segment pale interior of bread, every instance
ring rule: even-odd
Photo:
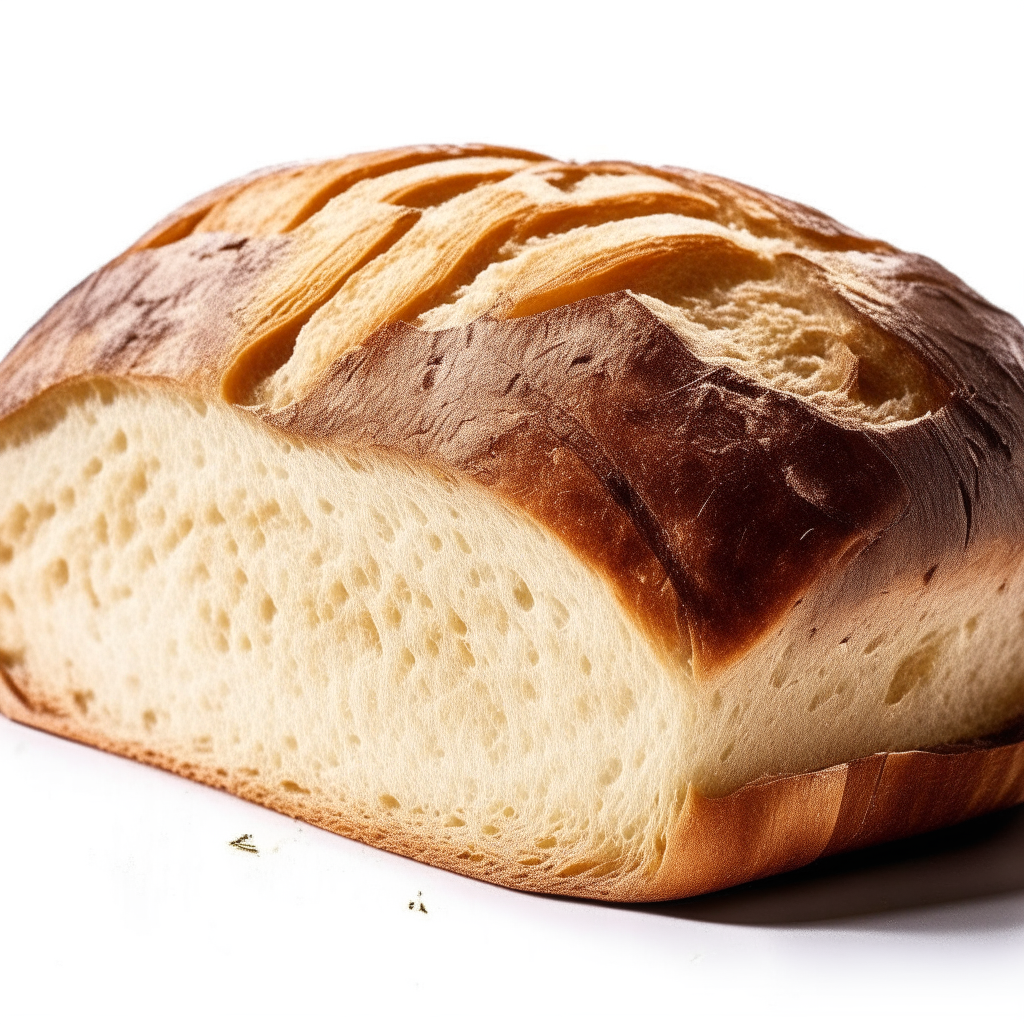
[[[367,820],[409,833],[443,833],[470,860],[492,856],[564,875],[655,872],[688,785],[719,795],[767,773],[810,770],[871,752],[951,741],[998,726],[1020,696],[1019,579],[1014,576],[995,603],[990,565],[946,589],[913,583],[822,627],[812,645],[798,616],[776,637],[714,680],[694,679],[687,665],[664,660],[617,601],[611,587],[542,526],[504,505],[485,489],[379,453],[315,447],[277,432],[250,412],[186,396],[165,385],[99,381],[69,383],[40,397],[0,427],[0,479],[19,483],[0,494],[0,664],[26,701],[66,721],[66,728],[155,755],[162,763],[199,765],[228,785],[250,779],[312,813],[326,808],[353,833]]]
[[[4,430],[0,475],[19,481],[18,493],[0,498],[0,658],[29,694],[116,740],[140,742],[175,761],[206,764],[342,813],[357,824],[367,814],[453,831],[469,850],[493,840],[534,864],[578,846],[603,863],[652,859],[680,780],[667,770],[692,718],[688,679],[656,656],[601,579],[530,520],[507,509],[483,491],[392,460],[307,448],[228,408],[191,402],[165,391],[102,384],[41,403]]]

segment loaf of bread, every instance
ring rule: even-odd
[[[0,366],[0,708],[9,718],[180,773],[337,832],[442,867],[517,888],[619,900],[678,898],[799,866],[826,854],[945,825],[1024,799],[1024,330],[932,261],[858,235],[815,211],[704,173],[623,163],[565,164],[525,151],[475,146],[402,149],[264,172],[214,191],[179,210],[58,302]]]

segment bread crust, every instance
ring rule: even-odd
[[[1008,579],[1024,551],[1024,329],[935,263],[858,235],[814,211],[708,175],[628,166],[684,187],[733,225],[755,224],[763,234],[814,246],[782,257],[832,295],[845,311],[919,361],[935,412],[895,426],[861,425],[711,361],[626,290],[594,291],[531,313],[529,303],[431,333],[403,321],[385,324],[332,362],[304,397],[281,410],[254,406],[250,414],[307,443],[377,448],[471,478],[547,527],[606,578],[665,659],[685,664],[709,684],[781,629],[798,605],[805,623],[842,621],[843,613],[891,587],[935,587],[977,574],[978,552],[1002,551]],[[468,862],[438,829],[410,830],[371,810],[346,818],[330,807],[107,738],[32,700],[13,669],[0,667],[0,711],[15,720],[165,768],[387,850],[516,888],[618,900],[676,899],[795,867],[822,856],[943,826],[1024,800],[1024,741],[964,735],[965,750],[884,752],[814,771],[758,780],[724,796],[705,796],[692,784],[677,809],[659,869],[647,877],[604,878],[557,862],[529,872],[510,857]],[[295,252],[294,227],[358,181],[434,160],[480,155],[542,161],[537,155],[489,147],[419,147],[261,173],[206,194],[167,219],[58,303],[0,364],[0,417],[6,417],[62,382],[84,377],[159,378],[196,397],[219,402],[248,345],[238,315]],[[223,230],[248,216],[256,186],[280,199],[251,234]],[[572,165],[551,165],[563,176],[578,172]]]

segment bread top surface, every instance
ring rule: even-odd
[[[746,653],[799,605],[808,624],[890,588],[924,587],[1000,574],[1000,565],[1017,564],[1022,544],[1022,327],[933,262],[860,236],[815,211],[710,175],[623,163],[567,164],[517,150],[473,147],[417,147],[265,172],[217,190],[182,208],[57,304],[0,366],[0,416],[9,414],[60,381],[82,376],[161,377],[207,400],[225,400],[309,441],[390,449],[475,480],[544,523],[608,579],[666,656],[691,661],[696,675],[711,676]]]

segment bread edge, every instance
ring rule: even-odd
[[[879,753],[812,772],[757,780],[724,797],[704,797],[692,784],[658,845],[662,856],[656,870],[616,875],[613,863],[585,869],[554,857],[545,870],[520,865],[512,848],[474,863],[465,857],[465,843],[453,843],[439,830],[400,825],[385,812],[344,813],[304,794],[279,792],[223,770],[169,756],[140,744],[116,741],[51,709],[35,705],[5,669],[0,666],[0,712],[14,722],[177,774],[345,837],[433,866],[516,890],[614,902],[654,902],[692,897],[802,867],[817,859],[958,824],[973,817],[1024,803],[1024,740],[1002,735],[961,750]]]

